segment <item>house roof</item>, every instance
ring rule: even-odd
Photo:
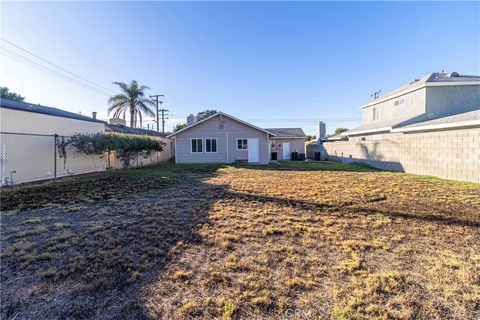
[[[159,132],[153,130],[149,130],[138,128],[133,128],[118,124],[105,124],[105,131],[108,132],[113,132],[131,134],[147,135],[154,136],[163,136],[163,134]]]
[[[267,128],[263,130],[265,130],[271,133],[276,137],[287,138],[305,138],[305,134],[302,128]]]
[[[392,119],[382,121],[378,121],[371,123],[360,125],[360,126],[345,132],[341,133],[342,136],[350,136],[380,132],[389,132],[391,130],[400,126],[410,124],[417,121],[423,121],[427,119],[427,114],[421,114],[416,116],[408,116]]]
[[[3,108],[11,109],[20,111],[36,113],[65,118],[73,119],[77,120],[94,122],[101,123],[107,123],[104,121],[100,120],[78,114],[55,108],[44,106],[37,104],[33,104],[11,100],[10,99],[0,98],[0,106]]]
[[[480,76],[469,75],[465,75],[459,74],[455,72],[449,73],[440,73],[436,72],[427,74],[418,79],[411,80],[410,82],[399,87],[382,95],[378,98],[363,105],[359,108],[365,108],[405,94],[422,88],[428,86],[444,86],[467,85],[480,85]]]
[[[477,110],[451,115],[440,118],[435,119],[412,124],[406,125],[396,129],[392,130],[392,132],[408,132],[417,131],[434,130],[446,128],[475,127],[480,126],[480,109]]]
[[[182,129],[171,134],[166,137],[171,137],[177,135],[177,134],[188,130],[192,128],[217,116],[224,116],[241,123],[245,125],[268,134],[273,135],[271,132],[267,131],[266,130],[253,125],[249,123],[236,118],[230,115],[226,114],[222,112],[217,112],[217,113],[210,116]]]
[[[412,116],[371,123],[363,125],[343,133],[340,135],[347,136],[352,136],[372,133],[391,132],[407,132],[433,130],[448,128],[473,127],[480,126],[480,109],[462,113],[454,114],[431,120],[427,120],[427,114],[421,114],[417,116]]]

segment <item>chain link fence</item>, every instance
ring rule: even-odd
[[[5,132],[0,132],[0,185],[5,186],[28,182],[38,181],[85,173],[119,169],[123,169],[124,165],[117,157],[114,151],[104,155],[88,155],[77,152],[76,148],[67,143],[72,136]],[[140,156],[135,157],[127,167],[131,168],[147,166],[169,161],[173,158],[173,142],[169,139],[154,137],[154,139],[164,142],[163,152],[154,152],[145,158]]]
[[[21,183],[41,180],[54,179],[65,176],[106,170],[106,166],[105,157],[97,155],[87,155],[79,153],[72,147],[67,144],[69,136],[0,132],[0,180],[1,186],[13,185]]]

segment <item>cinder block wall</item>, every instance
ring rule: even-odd
[[[480,128],[465,129],[404,134],[405,133],[394,133],[379,135],[365,136],[365,140],[358,138],[349,141],[327,142],[323,145],[328,154],[330,160],[346,162],[362,162],[381,169],[425,175],[430,175],[448,179],[468,181],[480,183]]]

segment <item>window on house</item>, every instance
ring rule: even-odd
[[[205,141],[205,152],[210,153],[216,153],[217,151],[217,139],[215,138],[206,138]]]
[[[395,106],[403,105],[404,104],[404,100],[403,98],[398,100],[397,99],[394,103],[394,107]]]
[[[378,107],[374,108],[373,109],[373,121],[375,121],[379,119],[379,112]]]
[[[248,139],[237,139],[237,150],[247,150],[248,148]]]
[[[191,139],[191,152],[194,153],[199,153],[203,152],[203,150],[202,139],[200,138],[196,139]]]

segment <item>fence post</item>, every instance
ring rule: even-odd
[[[58,135],[56,134],[54,134],[54,179],[58,178],[57,177],[57,139]]]

